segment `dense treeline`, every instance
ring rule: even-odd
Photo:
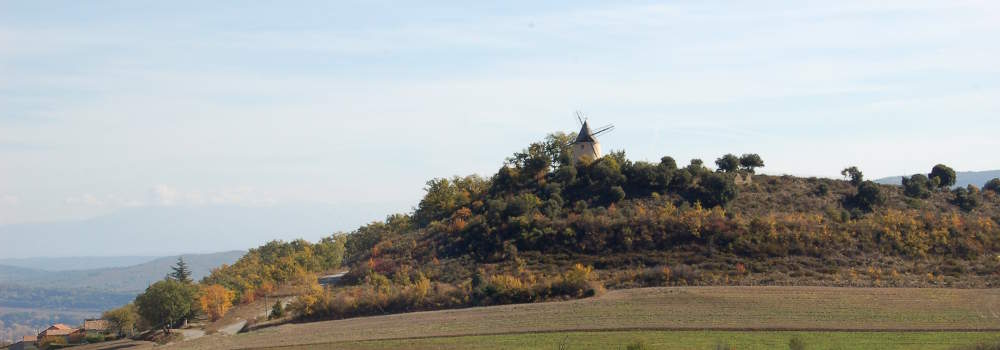
[[[308,284],[315,279],[317,273],[334,270],[340,267],[344,257],[345,237],[341,235],[333,235],[314,244],[301,239],[290,242],[272,241],[258,248],[252,249],[232,265],[225,265],[214,270],[200,282],[204,285],[220,285],[233,292],[236,300],[244,302],[253,301],[258,292],[269,292],[278,286],[288,283]]]

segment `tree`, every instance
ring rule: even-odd
[[[189,284],[193,282],[192,277],[191,279],[192,274],[189,268],[185,262],[182,257],[178,257],[177,263],[172,267],[171,266],[172,272],[168,276],[169,278],[185,283]]]
[[[731,176],[715,173],[708,173],[700,178],[700,181],[686,192],[686,199],[691,202],[700,202],[704,207],[709,208],[717,206],[725,207],[730,201],[736,198],[738,191]]]
[[[347,233],[338,233],[322,239],[314,245],[314,253],[319,261],[321,270],[329,270],[339,268],[343,262],[345,254],[345,245]]]
[[[414,213],[414,219],[419,226],[424,226],[433,221],[447,218],[455,210],[468,205],[474,198],[478,198],[490,188],[490,182],[477,175],[471,175],[465,177],[439,178],[428,181],[425,194]],[[548,165],[543,166],[547,169]]]
[[[1000,194],[1000,178],[995,178],[987,182],[982,189],[992,191],[998,194]]]
[[[857,192],[853,197],[849,198],[849,204],[853,206],[868,212],[873,211],[875,207],[884,203],[885,197],[878,185],[871,181],[863,181],[858,187]]]
[[[392,237],[403,233],[413,228],[413,223],[410,216],[402,214],[394,214],[387,217],[384,222],[374,222],[360,227],[345,237],[345,256],[344,261],[347,263],[352,263],[369,253],[372,248],[379,242]]]
[[[860,186],[864,181],[863,173],[855,166],[851,166],[851,167],[843,169],[841,173],[845,178],[849,178],[851,184],[855,186]]]
[[[727,154],[722,157],[717,159],[715,162],[717,166],[719,172],[725,172],[729,173],[739,170],[740,164],[740,159],[736,156],[732,154]]]
[[[102,318],[108,321],[111,329],[116,332],[119,336],[126,337],[130,337],[134,335],[137,330],[137,325],[140,317],[136,307],[132,302],[127,305],[107,311],[102,314]]]
[[[954,197],[951,204],[958,206],[965,211],[971,211],[980,206],[982,200],[980,191],[975,185],[969,185],[965,188],[959,187],[952,191]]]
[[[622,167],[622,173],[626,178],[626,182],[625,191],[629,197],[637,197],[648,196],[652,193],[664,193],[673,177],[673,171],[661,165],[655,165],[647,162],[639,161]]]
[[[677,164],[674,158],[673,158],[669,156],[665,156],[663,157],[662,157],[660,162],[660,166],[665,168],[669,170],[677,170]]]
[[[755,173],[755,169],[759,167],[765,167],[764,163],[761,157],[757,154],[743,154],[740,158],[741,169],[752,174]]]
[[[200,290],[199,303],[202,311],[213,321],[220,319],[231,308],[235,293],[218,284],[211,284],[213,285],[201,286],[201,292]]]
[[[915,174],[908,178],[903,176],[902,180],[902,184],[905,196],[915,198],[925,199],[930,197],[933,184],[931,182],[924,174]]]
[[[197,295],[197,288],[193,285],[181,282],[174,279],[166,279],[152,284],[141,294],[137,296],[134,303],[137,308],[138,314],[150,324],[160,328],[169,333],[169,328],[192,316],[196,309],[195,302]]]
[[[956,172],[951,168],[943,164],[938,164],[933,167],[931,172],[927,177],[936,183],[938,188],[947,188],[955,185],[957,178]]]
[[[704,166],[704,162],[700,159],[692,159],[686,169],[693,177],[696,177],[706,173],[710,173],[710,170]]]
[[[275,319],[279,318],[284,317],[285,313],[284,305],[282,304],[281,300],[279,300],[275,302],[275,303],[272,307],[269,317],[269,319]]]

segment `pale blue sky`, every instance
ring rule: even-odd
[[[469,2],[395,2],[52,1],[0,1],[0,223],[40,222],[90,218],[132,207],[238,205],[262,206],[310,203],[371,206],[406,210],[417,202],[426,179],[457,174],[493,174],[505,156],[552,131],[575,131],[574,110],[584,110],[596,124],[614,123],[618,129],[601,139],[605,149],[625,149],[633,159],[703,158],[708,162],[725,153],[759,152],[767,162],[766,172],[834,177],[845,165],[857,165],[871,177],[922,172],[941,161],[961,170],[1000,169],[1000,117],[1000,5],[994,1],[904,1],[562,2],[515,1],[476,5]]]

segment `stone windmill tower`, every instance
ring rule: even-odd
[[[570,145],[573,151],[573,158],[574,162],[587,161],[587,162],[599,159],[602,155],[600,144],[596,138],[597,135],[611,131],[615,127],[612,125],[608,125],[600,127],[593,132],[589,126],[588,121],[580,112],[577,112],[577,118],[582,125],[577,137]]]

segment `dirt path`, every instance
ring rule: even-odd
[[[217,333],[228,335],[234,335],[239,333],[247,323],[247,320],[240,320],[235,323],[225,326],[219,328]]]
[[[201,329],[173,329],[172,332],[180,333],[183,337],[183,341],[188,341],[200,338],[206,335],[205,331]]]

